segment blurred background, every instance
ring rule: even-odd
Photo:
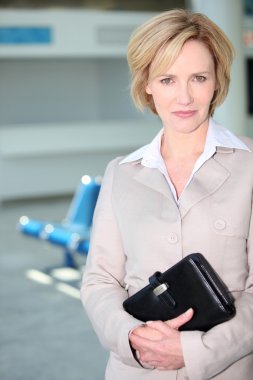
[[[158,12],[174,8],[188,8],[204,13],[223,28],[234,44],[237,54],[233,67],[231,88],[227,101],[215,112],[215,119],[239,135],[253,136],[253,0],[107,0],[57,0],[53,1],[31,0],[0,0],[0,301],[0,379],[7,380],[103,380],[107,354],[100,345],[82,308],[79,297],[80,281],[86,255],[75,252],[76,245],[72,246],[73,262],[66,259],[66,247],[48,243],[45,238],[30,239],[19,231],[19,218],[24,215],[36,220],[50,222],[60,222],[69,215],[73,197],[83,175],[102,176],[108,161],[118,155],[124,155],[150,141],[160,127],[159,121],[149,113],[140,114],[134,107],[129,95],[129,75],[126,59],[127,44],[132,31],[140,24]]]

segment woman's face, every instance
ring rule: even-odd
[[[157,112],[163,123],[164,127],[182,133],[190,133],[208,122],[210,104],[216,87],[215,68],[213,59],[211,54],[207,47],[202,42],[195,40],[191,40],[185,43],[180,53],[174,63],[161,75],[155,78],[149,82],[146,88],[146,92],[152,96]]]

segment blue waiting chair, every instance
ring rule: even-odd
[[[18,230],[25,235],[33,237],[61,247],[64,249],[64,266],[75,268],[76,266],[73,254],[76,253],[87,254],[89,249],[89,243],[90,231],[92,223],[93,215],[100,189],[100,180],[92,178],[86,175],[82,177],[81,182],[76,191],[72,200],[69,210],[65,219],[61,223],[57,223],[32,219],[26,216],[22,216],[19,220],[18,225]]]

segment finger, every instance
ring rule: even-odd
[[[146,367],[148,367],[152,369],[155,369],[161,364],[156,361],[141,361],[142,364]]]
[[[193,315],[193,309],[191,308],[184,313],[173,319],[169,320],[165,322],[159,321],[150,321],[146,322],[146,324],[154,329],[156,329],[162,333],[167,334],[165,333],[169,333],[168,327],[174,329],[174,330],[178,330],[179,327],[183,325],[191,319]]]
[[[142,366],[146,369],[150,369],[154,370],[155,368],[155,366],[148,363],[142,362],[141,361]]]
[[[132,346],[136,349],[141,351],[150,350],[152,351],[157,348],[158,341],[156,341],[141,337],[137,335],[131,334],[131,335],[129,338],[130,341]],[[168,329],[168,326],[167,327]]]
[[[149,325],[145,325],[145,327],[140,328],[142,329],[137,329],[133,331],[132,331],[130,335],[132,334],[143,337],[144,338],[152,340],[161,340],[162,338],[162,334],[157,330],[148,326]]]
[[[190,308],[184,313],[173,319],[166,321],[166,324],[172,328],[175,329],[177,329],[192,319],[194,312],[192,308]]]
[[[160,336],[160,340],[164,338],[164,335],[168,336],[168,334],[170,334],[172,330],[170,326],[169,326],[167,322],[159,321],[150,321],[146,322],[149,327],[151,327],[159,332],[161,337]]]

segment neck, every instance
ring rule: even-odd
[[[195,156],[199,156],[204,150],[207,132],[208,124],[206,124],[198,128],[194,131],[190,133],[180,133],[170,129],[164,127],[164,134],[162,138],[161,147],[161,153],[164,159],[182,159],[187,160],[187,158]]]

